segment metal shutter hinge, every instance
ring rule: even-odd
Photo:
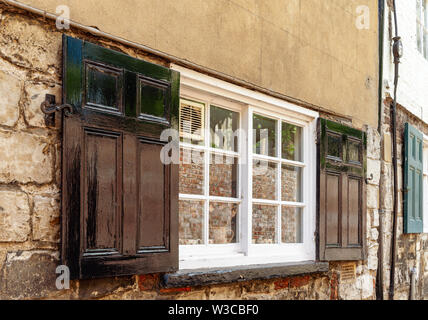
[[[45,99],[41,104],[41,110],[45,115],[45,122],[47,126],[55,126],[55,113],[64,110],[64,116],[68,116],[74,113],[74,106],[69,104],[56,105],[56,99],[54,95],[47,94],[45,95]]]

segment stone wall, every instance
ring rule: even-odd
[[[428,298],[428,289],[426,285],[428,282],[428,256],[427,252],[428,234],[403,234],[403,174],[404,134],[405,123],[408,122],[422,132],[428,135],[428,125],[418,118],[405,108],[399,105],[397,106],[397,143],[398,165],[398,210],[396,267],[395,286],[395,295],[396,299],[408,299],[410,292],[410,277],[412,268],[416,268],[417,272],[417,283],[416,294],[417,298]],[[384,102],[383,127],[382,125],[385,142],[384,157],[383,157],[381,174],[383,175],[384,182],[381,188],[383,199],[381,206],[384,212],[380,219],[383,221],[383,254],[384,284],[385,296],[387,296],[390,282],[391,240],[392,235],[393,203],[393,193],[391,187],[391,183],[393,180],[393,168],[391,154],[391,148],[392,130],[390,125],[391,117],[391,98],[387,98]]]
[[[59,264],[60,206],[60,161],[61,151],[60,128],[46,127],[40,107],[46,93],[56,95],[57,101],[61,101],[61,38],[62,34],[55,27],[54,22],[0,4],[0,153],[2,157],[0,164],[0,299],[31,299],[35,298],[50,299],[375,299],[374,283],[376,278],[379,216],[377,212],[379,191],[378,184],[380,165],[379,136],[374,129],[368,128],[369,140],[368,169],[375,177],[368,188],[368,217],[367,221],[368,261],[351,263],[352,273],[345,276],[345,270],[349,269],[349,263],[331,263],[329,273],[286,278],[199,287],[190,287],[167,289],[162,286],[161,275],[142,275],[94,280],[72,281],[70,289],[60,291],[55,288],[55,268]],[[135,57],[166,65],[167,62],[140,51],[85,34],[73,29],[66,33],[120,51]],[[223,227],[233,223],[221,220]]]

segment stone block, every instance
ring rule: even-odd
[[[375,227],[379,227],[380,223],[379,211],[377,210],[372,210],[372,226]]]
[[[241,295],[241,289],[239,285],[234,284],[234,285],[219,286],[211,287],[208,294],[208,299],[211,300],[224,300],[239,299]]]
[[[129,288],[133,286],[135,282],[135,276],[126,276],[124,277],[116,277],[100,279],[81,280],[79,284],[79,299],[93,299],[102,297],[110,294],[117,290],[122,289]]]
[[[0,297],[11,299],[37,298],[44,297],[57,290],[56,285],[56,268],[58,264],[58,253],[43,251],[20,251],[8,253],[6,262],[3,268],[3,272],[0,279]]]
[[[25,193],[18,191],[0,190],[0,242],[25,242],[28,238],[30,231],[30,210],[28,197]]]
[[[46,25],[34,19],[29,19],[25,17],[13,14],[5,14],[0,24],[0,52],[2,56],[7,57],[10,62],[20,67],[35,70],[56,77],[60,74],[62,40],[60,32],[53,32],[48,29]]]
[[[21,97],[22,89],[22,81],[0,70],[0,125],[7,126],[14,126],[17,121],[19,117],[19,102]]]
[[[391,134],[389,133],[384,133],[384,152],[383,157],[386,162],[391,163],[392,161],[392,143]]]
[[[359,285],[361,289],[362,300],[363,299],[368,299],[373,298],[374,292],[374,281],[373,277],[369,274],[365,274],[359,278]]]
[[[367,159],[367,178],[370,179],[372,174],[373,176],[374,177],[370,180],[368,182],[373,185],[379,185],[380,176],[381,172],[381,165],[380,160],[377,160]]]
[[[377,228],[372,228],[370,232],[370,236],[371,240],[377,241],[379,237],[379,230],[378,232]]]
[[[35,127],[45,127],[45,119],[43,114],[40,108],[41,103],[45,100],[45,95],[48,94],[55,95],[57,103],[61,102],[61,87],[52,85],[51,86],[44,84],[28,84],[25,86],[26,96],[26,101],[24,111],[26,120],[29,125]]]
[[[370,127],[368,127],[367,132],[367,157],[373,159],[380,159],[380,135],[376,128]]]
[[[33,218],[32,217],[33,225],[33,240],[42,241],[59,242],[60,233],[60,223],[59,212],[60,214],[59,202],[53,198],[49,198],[38,196],[34,197]]]
[[[367,207],[370,209],[378,209],[379,199],[379,188],[372,185],[367,185]]]
[[[0,132],[0,153],[2,156],[0,163],[0,182],[7,183],[15,182],[26,183],[31,182],[41,184],[52,181],[53,156],[49,145],[45,140],[37,136],[21,132],[8,133]]]

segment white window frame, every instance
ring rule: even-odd
[[[240,203],[238,224],[239,228],[239,242],[235,244],[217,245],[180,245],[179,252],[179,269],[191,269],[288,262],[294,262],[315,260],[316,193],[316,122],[319,116],[318,112],[301,107],[288,102],[217,79],[177,65],[172,64],[171,68],[180,72],[180,98],[194,100],[239,112],[240,116],[240,129],[244,130],[247,134],[246,140],[239,137],[238,153],[219,151],[223,154],[239,155],[246,165],[240,165],[238,172],[238,199],[221,198],[209,196],[209,184],[205,178],[204,196],[188,195],[180,195],[179,200],[219,200],[223,202]],[[277,205],[280,211],[282,205],[303,207],[303,244],[252,244],[252,176],[248,173],[252,172],[253,156],[278,163],[277,178],[277,184],[281,183],[280,170],[281,162],[304,167],[302,179],[302,203],[283,202],[278,193],[276,201],[255,200],[257,204],[267,203]],[[280,160],[280,139],[276,139],[278,157],[272,158],[253,154],[252,145],[252,137],[253,117],[254,113],[276,120],[278,127],[282,121],[302,127],[302,143],[303,163],[286,160]],[[204,146],[187,145],[180,142],[180,146],[193,148],[205,151],[205,176],[209,175],[209,152],[219,150]],[[206,131],[209,137],[209,109],[205,109]],[[207,219],[207,201],[205,201],[205,219]],[[208,244],[208,235],[204,234],[204,240]],[[281,237],[277,236],[279,242]],[[277,194],[279,189],[277,185]]]
[[[424,224],[423,231],[424,233],[428,233],[428,136],[424,134],[423,151],[423,226]]]

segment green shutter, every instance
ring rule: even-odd
[[[405,138],[404,181],[404,233],[423,233],[423,134],[408,123],[405,124]]]

